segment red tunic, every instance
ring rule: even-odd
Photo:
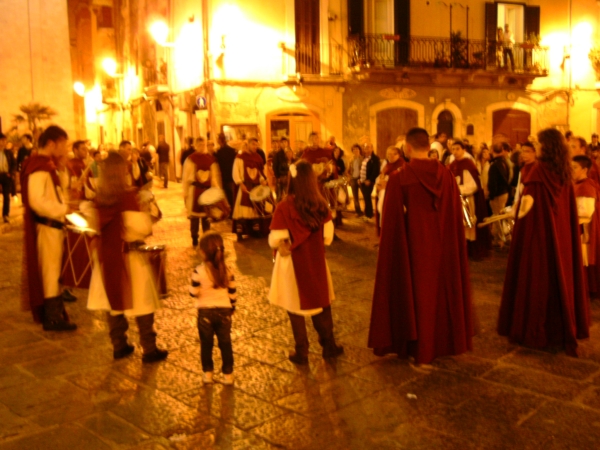
[[[323,232],[323,225],[317,231],[312,231],[305,225],[294,204],[295,195],[288,195],[276,207],[270,226],[270,230],[288,230],[291,237],[291,256],[297,283],[301,309],[306,310],[326,307],[330,304]],[[325,219],[325,223],[331,220],[331,214]]]
[[[35,322],[41,322],[41,316],[43,312],[44,299],[42,274],[40,273],[38,256],[36,223],[34,219],[34,214],[29,205],[28,186],[29,175],[39,171],[45,171],[50,173],[55,189],[60,188],[60,182],[57,172],[57,168],[55,163],[50,156],[37,154],[33,154],[24,161],[21,173],[21,179],[22,201],[25,208],[24,219],[25,242],[23,263],[22,302],[22,306],[26,309],[31,309]]]
[[[592,165],[588,172],[588,178],[589,178],[596,183],[599,188],[600,186],[600,168],[597,163],[597,162],[592,159]]]
[[[472,348],[473,331],[469,274],[461,206],[458,187],[451,173],[438,160],[424,159],[413,159],[389,179],[386,191],[368,344],[378,356],[394,352],[400,357],[414,356],[416,363],[428,363],[439,356],[460,354]]]
[[[84,198],[83,191],[83,187],[76,189],[72,186],[73,184],[72,178],[81,179],[86,167],[84,160],[77,158],[73,158],[68,160],[66,164],[67,170],[69,174],[69,186],[71,186],[69,190],[69,200],[73,202],[79,201]]]
[[[243,160],[244,164],[244,184],[249,191],[260,184],[260,175],[264,176],[264,163],[261,156],[258,153],[244,152],[237,155],[236,157]],[[248,207],[254,207],[250,199],[248,192],[242,191],[241,205]],[[256,177],[252,177],[248,169],[257,169]]]
[[[186,158],[195,164],[195,175],[199,170],[210,172],[212,164],[216,163],[216,159],[213,155],[206,153],[195,152]],[[194,188],[192,207],[193,212],[201,212],[202,209],[198,202],[198,199],[202,194],[204,192],[211,187],[211,181],[212,173],[205,182],[201,182],[196,176],[194,181],[192,184]]]
[[[482,223],[487,215],[487,206],[484,192],[481,186],[480,176],[475,164],[472,159],[466,158],[459,160],[455,160],[448,166],[455,177],[460,177],[460,183],[464,184],[463,176],[466,169],[475,181],[478,190],[473,194],[476,218],[478,223]],[[492,244],[492,240],[489,226],[478,228],[474,224],[476,232],[476,241],[467,241],[467,245],[468,255],[475,259],[480,259],[489,256]]]
[[[317,147],[307,147],[302,154],[301,158],[306,160],[311,164],[315,164],[323,162],[328,162],[333,160],[333,150],[329,149]]]
[[[577,211],[572,183],[561,184],[557,176],[538,163],[531,169],[524,182],[523,198],[528,195],[534,198],[533,207],[524,217],[515,221],[499,315],[498,333],[509,338],[513,342],[536,348],[552,346],[564,346],[568,355],[576,356],[577,340],[589,337],[589,302],[585,286]]]

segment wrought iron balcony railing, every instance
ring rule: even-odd
[[[366,35],[353,35],[348,37],[349,61],[349,67],[419,67],[479,69],[489,70],[505,68],[516,73],[527,73],[539,75],[546,75],[548,70],[548,48],[526,43],[517,43],[510,49],[504,47],[502,42],[486,40],[468,40],[457,37],[449,38],[427,37],[412,37],[402,41],[398,35],[364,34]],[[512,52],[514,67],[510,64]]]
[[[284,55],[284,70],[287,75],[303,74],[340,75],[343,71],[343,49],[342,45],[335,43],[320,43],[322,44],[308,45],[296,44],[294,48],[287,48],[284,44],[281,45]]]
[[[149,61],[143,69],[143,75],[144,87],[150,87],[160,85],[168,85],[168,68],[166,63],[162,63],[162,65],[158,67],[154,67]]]

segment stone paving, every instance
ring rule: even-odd
[[[320,357],[315,331],[310,329],[311,353],[309,367],[296,367],[286,359],[293,340],[285,312],[269,305],[266,299],[272,266],[272,256],[265,239],[250,239],[235,243],[228,234],[227,246],[230,263],[237,265],[239,298],[233,326],[236,385],[203,386],[200,379],[199,342],[195,325],[195,311],[187,290],[188,277],[198,258],[192,249],[182,205],[180,185],[172,183],[167,191],[156,186],[156,194],[165,216],[156,226],[152,242],[167,244],[170,294],[156,318],[159,344],[171,352],[166,362],[142,366],[135,325],[129,331],[137,350],[130,358],[114,362],[103,315],[85,310],[87,291],[75,290],[79,302],[67,307],[79,329],[73,333],[44,333],[19,306],[22,252],[22,230],[15,224],[0,236],[1,269],[0,284],[0,449],[273,449],[359,449],[432,448],[455,449],[556,448],[587,449],[600,448],[600,332],[594,324],[590,341],[581,344],[581,358],[569,358],[561,352],[542,352],[514,346],[496,335],[495,327],[507,253],[496,253],[490,260],[470,265],[479,330],[472,353],[436,360],[432,365],[416,366],[392,357],[377,358],[366,347],[376,255],[374,227],[348,215],[344,227],[337,231],[339,238],[327,252],[337,297],[333,306],[336,334],[346,353],[336,361],[326,362]],[[600,305],[594,301],[592,308],[596,323],[600,317]],[[227,223],[215,227],[226,233]],[[221,364],[216,350],[216,367]]]

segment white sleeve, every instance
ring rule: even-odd
[[[280,242],[286,240],[286,239],[290,239],[289,230],[285,229],[286,230],[272,230],[269,235],[268,241],[271,248],[276,248],[278,247]]]
[[[210,171],[211,169],[211,186],[214,187],[218,188],[222,188],[222,180],[219,166],[217,162],[216,162],[211,165]]]
[[[64,221],[64,217],[68,210],[67,204],[59,202],[54,192],[55,188],[50,173],[43,171],[38,171],[30,175],[28,181],[28,190],[29,204],[31,208],[37,215],[59,221]]]
[[[133,179],[138,180],[140,177],[141,173],[140,169],[139,164],[138,162],[133,162],[131,168],[132,166],[132,175]]]
[[[477,190],[477,185],[471,174],[468,170],[463,170],[463,184],[459,185],[460,193],[464,196],[468,196],[474,194]]]
[[[521,200],[518,213],[518,218],[520,219],[524,217],[531,209],[533,207],[534,201],[533,197],[530,195],[524,195]]]
[[[578,212],[578,217],[581,219],[586,219],[589,221],[594,213],[595,209],[595,199],[588,197],[576,197],[577,208]]]
[[[235,161],[234,162],[232,173],[232,177],[235,184],[240,185],[244,180],[244,163],[242,159],[236,157]]]
[[[189,188],[191,184],[194,180],[194,171],[195,165],[188,157],[184,163],[182,171],[182,185],[184,201],[187,199]]]
[[[323,230],[324,238],[324,243],[327,247],[328,246],[333,242],[334,236],[334,225],[332,220],[330,220],[324,224],[324,232]]]

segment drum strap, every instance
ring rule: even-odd
[[[136,251],[139,250],[139,247],[146,245],[144,241],[135,241],[133,242],[124,242],[123,245],[123,253],[128,253],[132,251]]]
[[[65,228],[65,224],[59,221],[52,219],[40,216],[31,211],[33,217],[35,222],[50,227],[61,230]]]

